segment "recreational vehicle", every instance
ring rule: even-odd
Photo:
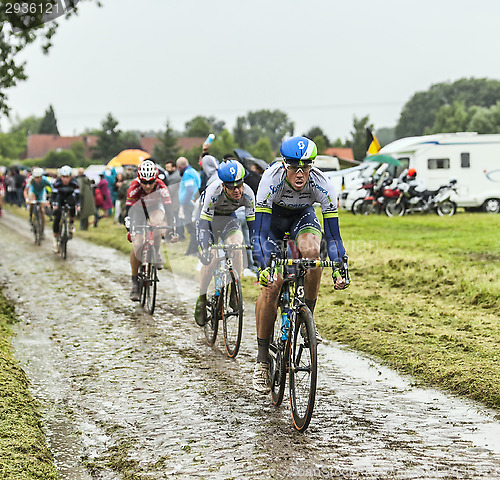
[[[397,140],[387,145],[380,150],[379,154],[386,154],[398,159],[405,165],[416,169],[418,178],[424,182],[429,190],[433,190],[446,183],[452,178],[456,178],[458,192],[457,201],[458,207],[475,208],[479,207],[488,212],[497,214],[500,210],[500,135],[482,135],[472,132],[448,133],[405,138]]]

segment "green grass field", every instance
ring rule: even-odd
[[[330,273],[325,270],[315,316],[318,327],[324,337],[373,355],[402,372],[413,374],[420,382],[442,388],[478,400],[491,407],[500,408],[500,216],[477,213],[461,213],[447,219],[434,215],[391,218],[383,216],[354,216],[346,212],[340,212],[341,231],[350,259],[352,284],[348,290],[338,292],[333,289]],[[111,219],[102,219],[98,228],[76,233],[82,238],[129,253],[131,246],[126,240],[124,227],[112,224]],[[183,257],[186,243],[168,246],[168,259],[175,271],[196,278],[195,257]],[[259,289],[249,278],[243,278],[244,296],[251,301],[257,297]]]

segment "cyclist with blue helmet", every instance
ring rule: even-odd
[[[200,211],[197,223],[197,237],[200,254],[200,259],[203,264],[200,274],[200,295],[197,300],[195,312],[195,319],[198,325],[204,326],[206,322],[206,304],[207,300],[206,293],[215,265],[212,255],[209,250],[210,245],[220,239],[222,243],[242,245],[243,237],[235,211],[241,207],[245,207],[245,214],[250,231],[253,232],[253,223],[255,219],[255,195],[249,186],[244,184],[245,168],[235,160],[231,160],[220,165],[218,169],[218,179],[209,184],[200,198]],[[241,251],[236,251],[233,259],[235,270],[241,275],[243,264],[243,257]]]
[[[32,171],[32,175],[28,181],[25,190],[26,201],[29,206],[29,220],[31,225],[32,219],[35,204],[40,202],[41,208],[42,237],[45,226],[45,207],[48,202],[47,199],[47,192],[51,191],[52,184],[44,174],[43,168],[35,167]]]
[[[284,141],[281,146],[282,162],[276,162],[264,172],[256,196],[256,217],[253,241],[255,261],[260,268],[259,280],[263,288],[256,302],[256,314],[258,353],[253,380],[255,390],[261,393],[266,393],[270,390],[269,371],[269,342],[276,317],[277,301],[282,282],[281,276],[277,276],[275,281],[268,284],[270,270],[268,264],[271,253],[280,251],[279,246],[286,232],[290,232],[290,239],[295,241],[298,250],[302,258],[320,259],[320,246],[322,235],[321,227],[312,204],[319,203],[323,214],[325,235],[328,247],[328,253],[331,261],[340,261],[345,253],[339,229],[337,205],[337,194],[331,182],[321,171],[311,164],[317,155],[317,148],[314,142],[306,137],[296,136]],[[305,301],[310,310],[314,312],[322,274],[322,268],[310,268],[306,276],[305,291]],[[336,289],[346,288],[346,282],[338,270],[333,273],[334,285]],[[318,341],[322,340],[317,333]]]

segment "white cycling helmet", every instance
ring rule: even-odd
[[[138,179],[142,181],[150,182],[158,177],[158,169],[153,161],[147,159],[142,162],[139,166],[137,172]]]
[[[59,169],[59,175],[62,176],[71,176],[72,174],[72,167],[65,165]]]
[[[38,167],[33,169],[32,174],[33,177],[42,177],[44,172],[42,168],[41,168]]]

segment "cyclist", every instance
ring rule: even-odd
[[[132,276],[132,287],[130,293],[130,300],[139,302],[139,290],[138,273],[140,266],[144,239],[142,234],[136,234],[132,235],[131,228],[134,224],[144,225],[148,222],[154,226],[173,225],[172,204],[168,188],[163,181],[158,178],[159,171],[153,159],[149,158],[143,161],[137,169],[137,178],[132,181],[127,192],[125,225],[127,229],[127,240],[133,243],[133,248],[130,257]],[[154,262],[157,269],[163,269],[163,262],[160,252],[161,230],[155,230]],[[167,221],[165,224],[165,216]]]
[[[238,219],[234,211],[241,207],[245,207],[246,220],[252,232],[255,215],[255,195],[249,186],[243,183],[245,172],[244,166],[234,160],[221,164],[218,168],[218,179],[212,182],[203,193],[200,200],[200,212],[197,224],[197,236],[200,254],[200,259],[203,264],[200,274],[200,294],[196,302],[195,319],[199,326],[204,326],[207,320],[206,315],[207,289],[215,267],[216,261],[209,249],[210,244],[220,238],[223,243],[241,245],[243,241],[243,236]],[[234,257],[234,267],[240,276],[243,268],[243,256],[241,251],[236,251]]]
[[[79,186],[77,181],[72,175],[72,167],[66,165],[59,169],[59,176],[52,185],[52,192],[51,201],[54,213],[53,230],[54,235],[53,248],[54,253],[58,253],[58,248],[57,241],[59,233],[59,226],[62,213],[62,207],[66,204],[69,208],[69,238],[72,238],[74,231],[74,219],[77,206],[79,202]]]
[[[257,192],[255,229],[253,241],[254,245],[254,258],[260,268],[259,281],[263,287],[256,303],[256,312],[258,355],[254,371],[253,382],[255,390],[261,393],[266,393],[270,390],[269,369],[269,344],[277,311],[277,301],[282,282],[282,275],[276,275],[276,281],[269,282],[270,269],[267,265],[272,252],[279,253],[279,245],[286,232],[290,232],[290,239],[295,241],[297,248],[302,258],[320,259],[321,227],[312,204],[318,202],[321,206],[329,256],[332,261],[339,261],[345,253],[339,229],[337,205],[337,194],[330,180],[318,169],[311,165],[317,154],[317,148],[314,142],[304,137],[299,136],[290,138],[282,143],[280,150],[282,161],[274,163],[264,172]],[[319,291],[322,268],[312,268],[307,272],[305,284],[305,302],[313,313]],[[342,289],[346,287],[346,281],[337,269],[332,274],[335,289]],[[317,333],[318,341],[322,340]]]
[[[30,225],[32,222],[32,217],[34,209],[34,203],[41,203],[42,223],[42,232],[45,227],[45,205],[47,202],[47,192],[51,190],[52,184],[45,175],[42,168],[37,167],[33,169],[32,175],[28,181],[26,188],[26,200],[29,205],[29,215]]]

